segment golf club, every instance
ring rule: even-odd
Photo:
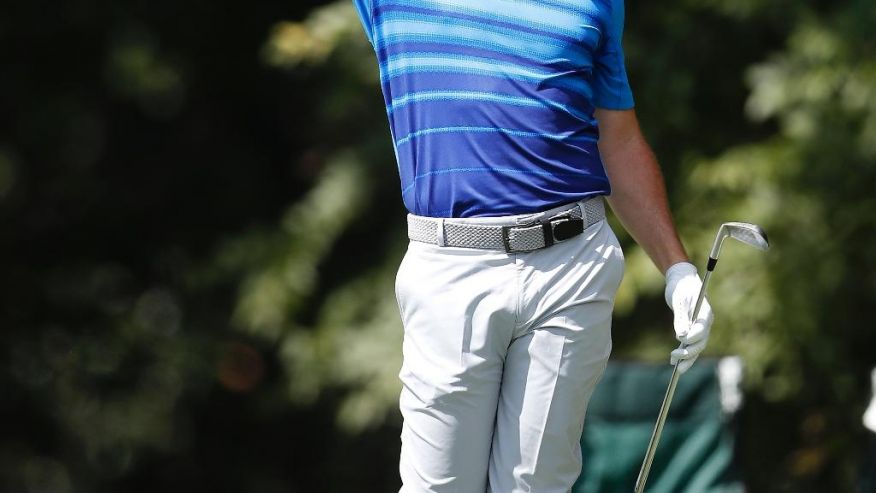
[[[710,252],[707,268],[698,297],[691,316],[691,322],[696,320],[706,292],[707,285],[716,266],[721,248],[725,239],[729,237],[763,251],[769,248],[768,238],[764,230],[760,227],[751,223],[733,222],[722,223],[719,229],[714,243]],[[645,457],[636,482],[635,493],[643,493],[657,447],[668,413],[669,408],[679,379],[679,362],[675,363],[671,377]]]

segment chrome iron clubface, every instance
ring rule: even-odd
[[[721,224],[710,253],[707,268],[699,294],[691,316],[691,322],[696,321],[706,292],[706,288],[717,263],[719,254],[725,239],[729,237],[763,251],[768,250],[769,246],[768,238],[765,232],[761,227],[754,224],[741,222],[729,222]],[[679,363],[676,363],[649,444],[635,487],[635,493],[643,493],[647,479],[665,423],[672,398],[680,376],[678,372]]]
[[[706,272],[703,278],[703,284],[693,311],[691,322],[695,321],[706,292],[706,287],[717,264],[718,258],[725,239],[729,237],[762,251],[769,250],[769,242],[766,232],[759,226],[751,223],[737,222],[726,222],[721,225],[718,231],[709,256]]]
[[[730,237],[760,250],[765,251],[769,249],[769,242],[765,231],[759,226],[751,223],[735,222],[728,222],[721,225],[714,244],[710,253],[710,259],[717,261],[724,239]]]

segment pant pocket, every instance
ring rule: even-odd
[[[403,313],[403,289],[405,281],[404,274],[405,276],[405,266],[409,263],[411,254],[410,250],[408,249],[403,256],[396,273],[394,287],[394,291],[400,315]]]
[[[607,234],[606,246],[611,249],[609,257],[608,257],[612,265],[612,269],[616,276],[616,284],[614,287],[615,291],[618,289],[625,272],[625,256],[619,240],[617,236],[607,221],[603,223]]]

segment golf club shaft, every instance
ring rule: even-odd
[[[644,489],[656,451],[657,445],[663,430],[669,406],[675,391],[679,377],[678,368],[678,363],[675,363],[669,385],[663,400],[657,422],[653,431],[642,467],[638,476],[635,489],[635,493],[643,493]]]
[[[644,461],[638,476],[635,489],[635,493],[643,493],[644,489],[662,432],[668,415],[668,411],[680,376],[679,369],[679,361],[674,366],[669,385],[663,400],[655,427],[650,440]],[[712,273],[711,269],[706,271],[703,281],[691,318],[691,324],[696,320],[706,292],[707,285]]]

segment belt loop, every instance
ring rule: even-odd
[[[445,227],[445,218],[439,218],[437,225],[437,245],[441,247],[446,246]]]

